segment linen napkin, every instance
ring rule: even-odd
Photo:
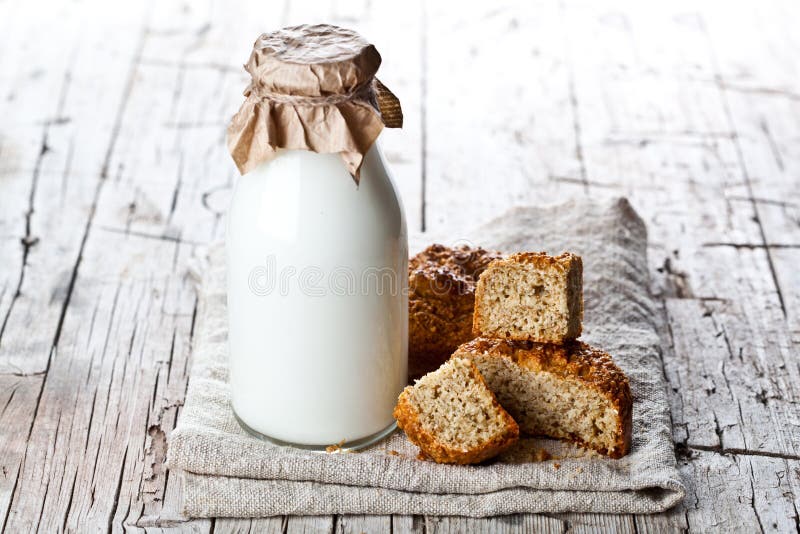
[[[569,250],[584,257],[585,324],[582,339],[609,352],[629,378],[634,401],[632,453],[615,461],[548,439],[525,439],[514,449],[490,463],[474,466],[441,465],[417,459],[417,450],[399,430],[381,443],[355,453],[318,453],[277,446],[253,438],[240,428],[230,409],[227,376],[227,328],[224,254],[220,246],[210,248],[199,286],[199,304],[187,398],[177,424],[169,438],[168,467],[184,476],[182,512],[191,517],[263,517],[277,515],[378,514],[422,514],[478,517],[526,512],[551,512],[654,513],[670,508],[683,498],[685,490],[676,467],[658,333],[662,317],[649,294],[646,226],[624,198],[608,203],[573,201],[559,206],[515,208],[475,231],[445,236],[445,244],[468,242],[504,252],[545,251],[554,254]],[[412,240],[412,251],[433,242],[424,234]],[[543,461],[542,448],[553,457]]]

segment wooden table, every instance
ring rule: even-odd
[[[546,531],[796,531],[800,526],[800,191],[800,2],[705,3],[700,9],[693,2],[623,3],[520,1],[445,3],[325,0],[317,2],[64,2],[43,7],[24,0],[0,0],[0,525],[10,532],[77,530],[153,530],[169,527],[198,531],[507,531],[524,528]],[[326,21],[357,28],[377,44],[385,60],[380,76],[403,100],[407,127],[383,134],[383,144],[401,189],[411,230],[461,229],[487,220],[513,205],[548,203],[570,198],[627,196],[649,225],[652,288],[670,322],[664,338],[663,369],[669,383],[676,453],[689,493],[682,506],[657,516],[559,514],[514,516],[482,520],[399,516],[186,520],[178,515],[179,483],[164,467],[167,439],[185,398],[196,302],[185,264],[198,245],[223,236],[225,205],[237,175],[224,146],[225,123],[238,106],[247,79],[240,67],[259,31],[307,21]]]

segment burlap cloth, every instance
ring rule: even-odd
[[[680,502],[685,491],[676,467],[657,330],[662,317],[649,295],[645,225],[625,199],[608,204],[573,202],[553,208],[517,208],[472,233],[449,236],[448,244],[464,240],[506,252],[524,250],[573,251],[583,256],[585,279],[585,341],[607,350],[629,377],[634,400],[632,453],[620,460],[611,460],[549,440],[525,439],[519,447],[492,463],[476,466],[441,465],[416,459],[417,450],[400,431],[373,447],[356,453],[316,453],[275,446],[252,438],[239,427],[230,409],[228,392],[224,260],[220,248],[211,249],[200,287],[192,366],[185,406],[169,439],[168,466],[184,476],[183,512],[190,517],[350,514],[414,514],[486,516],[525,512],[567,512],[643,513],[660,512]],[[533,451],[542,446],[557,458],[535,462]],[[412,241],[412,250],[429,241]]]

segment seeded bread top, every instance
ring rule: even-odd
[[[417,378],[439,367],[460,344],[472,338],[472,330],[475,286],[476,278],[491,261],[499,257],[499,253],[463,246],[453,248],[435,243],[409,260],[409,373],[411,378]]]
[[[475,282],[479,276],[492,261],[501,257],[498,252],[488,251],[480,247],[474,248],[464,245],[453,248],[438,244],[433,244],[409,260],[410,288],[424,296],[434,291],[438,295],[446,294],[457,295],[470,294],[474,292]]]
[[[557,256],[551,256],[544,252],[521,252],[510,255],[506,259],[507,262],[512,262],[542,266],[557,266],[565,269],[568,268],[571,262],[581,260],[580,256],[569,252],[565,252]]]

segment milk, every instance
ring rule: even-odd
[[[233,411],[249,431],[274,441],[320,449],[332,444],[363,446],[393,430],[392,410],[407,378],[407,231],[401,204],[376,142],[366,154],[358,187],[337,154],[320,154],[308,151],[283,150],[277,157],[238,179],[229,212],[227,234],[230,383]]]

